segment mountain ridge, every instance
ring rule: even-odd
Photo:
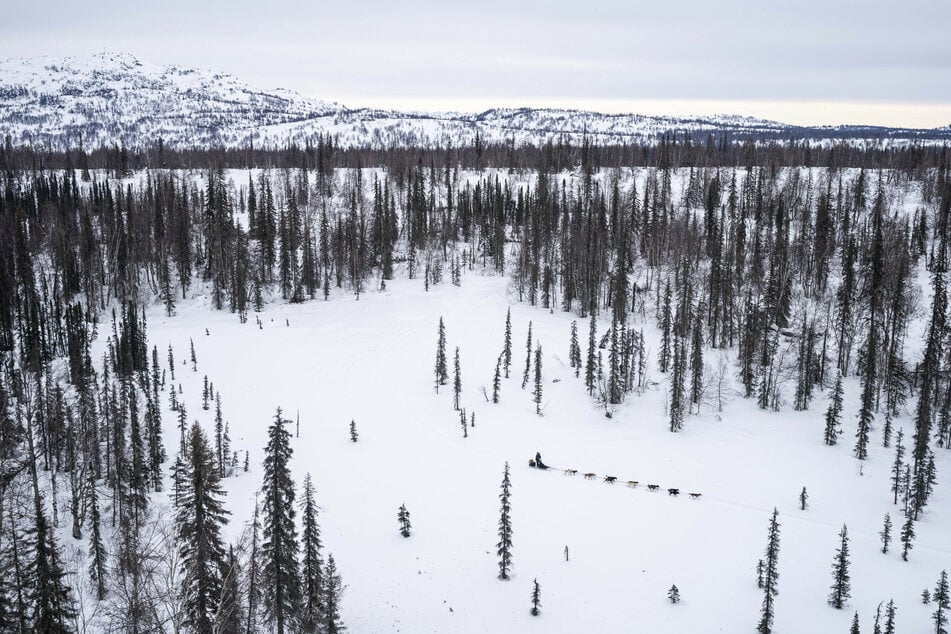
[[[651,142],[668,133],[688,134],[702,140],[709,134],[763,140],[807,139],[815,142],[846,141],[896,144],[951,141],[951,125],[932,129],[894,128],[883,126],[797,126],[760,118],[732,114],[678,117],[625,113],[613,114],[573,109],[543,108],[493,108],[477,113],[408,111],[374,108],[352,108],[336,102],[305,96],[285,88],[263,89],[249,85],[231,74],[169,65],[161,66],[141,61],[132,54],[103,52],[85,56],[14,58],[0,61],[0,134],[14,145],[40,144],[55,148],[123,144],[135,148],[163,142],[167,147],[214,147],[277,146],[314,141],[320,134],[333,136],[341,146],[466,145],[476,141],[538,145],[566,136],[574,141],[585,135],[601,143]]]

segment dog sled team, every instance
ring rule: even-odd
[[[534,459],[529,459],[529,467],[545,470],[553,468],[543,462],[540,452],[536,452]],[[613,484],[617,482],[617,476],[605,475],[602,482]],[[667,488],[668,495],[676,497],[680,495],[680,488]],[[574,476],[578,474],[578,469],[561,469],[564,475]],[[660,490],[660,484],[647,484],[647,489],[652,492]],[[630,488],[637,488],[639,481],[628,480],[626,485]],[[597,474],[591,472],[583,474],[585,479],[597,479]],[[693,499],[699,499],[702,494],[698,492],[689,492],[689,497]]]

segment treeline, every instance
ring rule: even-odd
[[[606,413],[647,385],[651,364],[665,379],[671,432],[680,430],[701,407],[724,407],[728,373],[763,410],[806,409],[825,391],[830,395],[822,441],[837,445],[842,433],[842,377],[857,376],[862,389],[852,452],[864,461],[873,442],[896,449],[892,490],[906,517],[904,532],[912,536],[937,482],[933,451],[951,446],[951,344],[946,297],[951,181],[945,149],[923,147],[863,152],[855,148],[700,144],[671,138],[648,149],[552,144],[542,148],[407,149],[383,153],[338,149],[329,141],[316,147],[269,153],[169,152],[201,170],[135,170],[151,161],[115,149],[59,155],[4,149],[0,229],[0,561],[11,573],[0,579],[0,631],[70,631],[94,617],[122,631],[205,630],[207,622],[230,623],[223,631],[251,631],[263,623],[290,630],[333,631],[337,573],[316,542],[296,544],[294,509],[293,483],[285,471],[289,448],[280,412],[272,425],[259,517],[234,550],[219,540],[227,513],[220,501],[220,480],[240,469],[217,403],[213,440],[191,424],[174,372],[198,370],[196,350],[180,356],[148,346],[144,308],[158,301],[170,317],[182,300],[207,291],[214,309],[231,311],[242,321],[274,301],[302,302],[380,289],[397,276],[420,280],[420,284],[461,283],[463,267],[509,276],[519,301],[576,314],[568,358]],[[65,561],[56,528],[66,523],[73,538],[89,545],[85,561]],[[928,318],[925,354],[910,356],[905,345],[916,314]],[[178,518],[170,524],[155,510],[152,494],[171,488]],[[642,329],[653,322],[661,334],[660,350],[647,351]],[[178,419],[177,442],[162,438],[162,411]],[[265,157],[282,167],[225,172],[230,156],[242,169]],[[712,349],[734,350],[737,363],[710,367]],[[290,540],[270,560],[260,559],[277,534]],[[934,299],[922,301],[916,281],[929,274]],[[216,392],[208,381],[201,400],[210,413]],[[302,535],[318,535],[304,504]],[[93,359],[92,342],[104,335],[106,355]],[[910,411],[910,434],[895,432]]]
[[[81,143],[69,151],[32,145],[14,145],[8,136],[0,153],[0,172],[33,171],[56,169],[107,170],[119,177],[141,169],[206,169],[212,166],[235,169],[270,168],[298,168],[326,173],[336,168],[382,167],[391,172],[405,171],[418,163],[432,167],[448,164],[464,169],[521,169],[559,172],[577,167],[584,151],[595,170],[619,167],[687,168],[726,167],[802,167],[886,169],[916,171],[948,165],[948,145],[934,140],[903,142],[846,139],[818,143],[807,138],[760,139],[728,133],[683,133],[667,133],[653,140],[619,144],[594,144],[573,142],[568,134],[541,145],[517,144],[513,136],[507,143],[484,142],[478,134],[473,145],[441,147],[395,146],[387,148],[341,146],[333,136],[318,135],[304,143],[292,142],[282,148],[257,148],[253,144],[240,148],[168,148],[161,141],[147,148],[129,148],[120,143],[86,150]]]

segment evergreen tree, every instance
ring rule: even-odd
[[[540,613],[541,602],[540,597],[540,586],[536,577],[533,581],[533,588],[531,596],[532,607],[530,611],[532,616],[538,616]]]
[[[542,350],[540,345],[536,348],[535,355],[535,380],[534,384],[533,397],[536,407],[536,414],[540,416],[542,414],[541,410],[541,406],[543,394],[542,371]]]
[[[686,351],[681,337],[675,337],[674,345],[673,368],[670,385],[669,411],[670,419],[670,431],[675,433],[680,431],[683,427],[685,392]]]
[[[806,487],[803,487],[799,497],[800,505],[800,510],[806,510],[808,507],[808,496]]]
[[[849,569],[849,542],[847,528],[844,524],[840,534],[840,544],[835,553],[833,564],[833,580],[828,601],[831,606],[841,610],[845,603],[851,596],[851,589]]]
[[[668,598],[671,604],[678,604],[681,599],[679,590],[675,584],[671,586],[668,592]]]
[[[597,376],[597,368],[598,366],[596,340],[596,319],[593,313],[590,318],[588,345],[585,372],[585,385],[590,395],[594,395]]]
[[[669,278],[665,283],[664,300],[660,328],[662,337],[658,360],[658,368],[660,372],[665,373],[669,370],[671,354],[672,321],[671,308],[671,292]]]
[[[258,622],[255,609],[260,604],[261,592],[259,587],[258,572],[260,560],[259,538],[260,524],[259,520],[260,506],[258,502],[258,496],[256,492],[254,500],[253,514],[250,526],[251,538],[251,545],[248,557],[249,561],[247,585],[247,623],[246,634],[254,632]]]
[[[224,569],[221,594],[216,617],[216,632],[223,634],[239,634],[241,630],[242,613],[239,580],[241,570],[235,555],[233,546],[229,546],[229,550]]]
[[[303,610],[300,629],[304,632],[317,632],[323,619],[322,593],[323,579],[323,563],[321,555],[322,544],[318,522],[318,508],[315,501],[314,487],[309,472],[304,479],[301,511],[302,529],[301,534],[302,556],[301,567],[303,598]]]
[[[446,354],[446,339],[444,323],[442,317],[440,317],[438,329],[437,349],[436,353],[435,372],[435,386],[437,393],[440,385],[445,385],[448,378],[448,374]]]
[[[892,522],[890,514],[886,513],[884,517],[883,528],[879,533],[882,543],[881,551],[883,554],[887,554],[889,549],[892,537]]]
[[[502,356],[501,354],[497,362],[493,379],[492,402],[496,404],[499,402],[500,395],[501,375]]]
[[[223,500],[225,493],[221,486],[217,461],[199,425],[195,422],[190,431],[183,478],[183,487],[180,492],[176,522],[178,534],[179,552],[183,577],[181,593],[186,622],[195,632],[212,632],[218,611],[225,563],[225,553],[220,530],[226,524],[229,513],[224,509]]]
[[[333,554],[329,554],[324,574],[324,631],[328,634],[338,634],[347,630],[340,617],[339,607],[344,587],[334,559]]]
[[[577,321],[573,320],[571,324],[569,354],[570,367],[574,368],[576,378],[579,377],[582,364],[580,346],[578,338]]]
[[[703,336],[703,322],[704,306],[702,302],[697,306],[691,340],[691,367],[690,400],[692,406],[696,408],[698,414],[700,409],[700,404],[703,388],[703,373],[704,369],[703,354],[703,347],[704,343]]]
[[[913,542],[915,535],[913,515],[908,514],[900,532],[900,540],[902,545],[902,549],[901,553],[903,561],[907,561],[909,552],[913,547]]]
[[[89,552],[90,559],[89,570],[90,577],[96,587],[96,599],[102,601],[107,595],[106,583],[106,552],[102,537],[101,514],[99,503],[98,489],[94,475],[91,471],[88,480],[88,499],[90,535]]]
[[[948,624],[948,617],[945,613],[951,606],[951,594],[949,594],[949,585],[948,576],[946,570],[942,570],[934,590],[932,594],[932,598],[937,608],[932,617],[935,627],[935,634],[949,634],[945,626]]]
[[[497,547],[497,554],[499,558],[499,580],[509,580],[509,572],[512,566],[512,530],[510,497],[511,493],[511,486],[509,465],[506,461],[504,471],[500,497],[501,503],[501,511],[498,530],[499,540]]]
[[[771,634],[775,613],[774,598],[778,593],[778,581],[779,577],[778,564],[778,558],[780,546],[780,525],[778,521],[778,510],[774,508],[768,531],[768,538],[764,561],[764,577],[763,581],[764,597],[762,605],[761,616],[757,629],[760,634]]]
[[[398,514],[399,530],[400,534],[405,538],[411,537],[411,530],[410,513],[406,508],[404,503],[399,508]]]
[[[505,374],[505,378],[508,380],[512,358],[512,339],[511,316],[511,311],[509,307],[507,311],[505,327],[504,342],[502,357]]]
[[[357,443],[359,436],[355,422],[356,421],[352,419],[350,423],[349,428],[351,442]]]
[[[289,464],[293,451],[289,444],[290,434],[285,427],[288,421],[282,417],[282,410],[278,408],[273,422],[268,429],[268,443],[265,450],[264,473],[262,490],[263,504],[263,543],[261,549],[264,616],[279,634],[292,630],[300,615],[301,603],[301,582],[297,560],[298,543],[294,520],[295,487],[290,473]]]
[[[221,405],[220,393],[217,393],[215,400],[216,405],[215,422],[215,449],[216,461],[219,472],[219,476],[222,478],[226,477],[226,472],[225,468],[228,455],[225,439],[225,433]]]
[[[895,623],[895,618],[897,609],[893,600],[890,599],[886,608],[886,619],[883,634],[896,634]]]
[[[77,615],[72,591],[66,580],[66,573],[60,562],[61,557],[54,533],[39,502],[37,502],[33,534],[34,540],[31,565],[32,579],[32,588],[24,587],[29,593],[29,599],[32,609],[33,631],[53,634],[73,632],[73,622]]]
[[[528,333],[526,343],[526,356],[525,365],[521,387],[524,391],[528,383],[530,377],[532,356],[532,322],[529,323]]]
[[[167,358],[169,367],[170,377],[173,382],[175,379],[175,374],[174,370],[175,366],[174,360],[173,349],[171,344],[169,344]],[[172,391],[174,394],[174,389]]]
[[[855,612],[853,618],[850,630],[850,634],[860,634],[860,626],[858,614],[859,613]]]
[[[462,385],[461,378],[460,351],[459,347],[455,347],[454,364],[454,378],[453,385],[454,409],[458,411],[460,408],[460,401]]]
[[[825,416],[825,426],[824,441],[826,445],[833,446],[837,444],[838,436],[842,433],[840,428],[841,422],[840,420],[843,402],[843,395],[842,376],[841,371],[837,371],[836,378],[830,399],[830,403]]]
[[[895,458],[892,466],[891,475],[891,490],[893,493],[893,503],[897,505],[899,494],[902,490],[903,459],[905,450],[903,443],[903,430],[899,428],[896,440],[896,447]]]

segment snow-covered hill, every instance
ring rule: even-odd
[[[0,61],[0,136],[10,136],[13,145],[30,144],[78,147],[81,138],[87,148],[122,143],[133,147],[158,143],[160,139],[169,147],[269,145],[282,146],[291,141],[302,143],[322,133],[334,135],[345,146],[435,145],[451,143],[456,146],[473,143],[478,133],[487,143],[513,140],[518,144],[539,144],[566,134],[575,140],[585,133],[600,143],[619,143],[653,139],[667,132],[688,132],[702,136],[722,132],[764,139],[807,138],[817,140],[841,139],[904,142],[915,140],[951,141],[951,128],[920,130],[857,126],[803,128],[761,119],[731,115],[683,118],[629,114],[616,115],[572,110],[542,109],[494,109],[479,113],[431,113],[352,108],[281,89],[263,90],[249,86],[233,76],[202,70],[150,64],[124,53],[102,53],[89,56],[58,58],[17,58]]]

